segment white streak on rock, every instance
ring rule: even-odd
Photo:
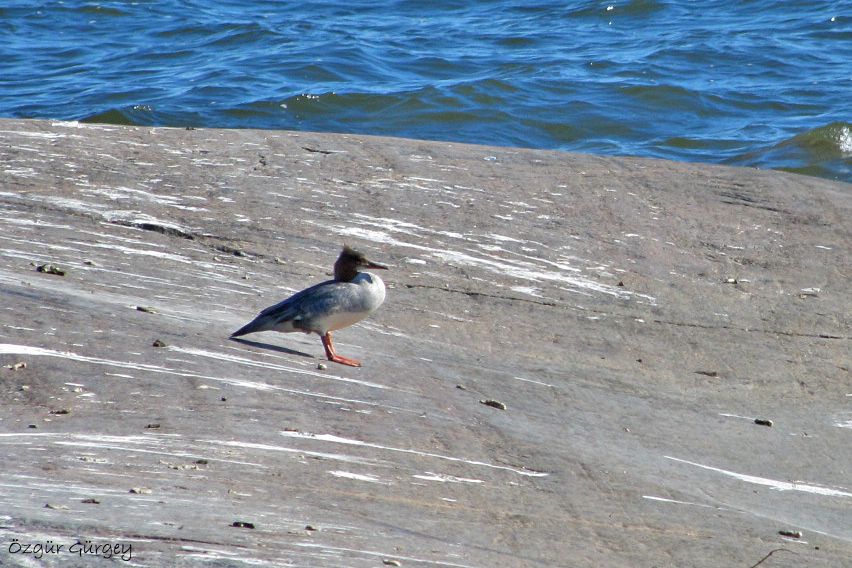
[[[449,461],[466,463],[466,464],[513,472],[520,475],[532,477],[544,477],[548,475],[547,473],[523,469],[518,469],[506,466],[502,466],[490,463],[449,456],[405,448],[397,448],[353,439],[345,438],[327,434],[317,434],[288,431],[282,431],[280,434],[287,437],[308,439],[326,442],[358,446],[403,453],[413,454],[428,457]]]
[[[761,477],[738,473],[681,459],[669,456],[663,456],[667,459],[691,465],[726,475],[745,482],[766,486],[779,491],[798,491],[825,496],[838,497],[852,497],[852,493],[842,491],[808,483],[780,481]]]

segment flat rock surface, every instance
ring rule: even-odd
[[[165,566],[444,567],[594,566],[599,567],[848,567],[852,557],[851,186],[777,172],[383,138],[271,131],[142,128],[3,119],[0,135],[0,564],[14,566],[106,565]],[[328,363],[317,335],[261,333],[234,342],[227,336],[265,307],[327,277],[344,241],[389,265],[386,304],[367,321],[335,334],[339,353],[363,360],[362,369]]]

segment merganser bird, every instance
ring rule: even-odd
[[[257,332],[270,330],[283,333],[299,332],[320,334],[328,360],[345,365],[358,367],[362,364],[357,360],[337,355],[334,349],[331,332],[350,326],[362,320],[378,309],[385,299],[385,287],[383,281],[376,275],[369,272],[358,272],[359,268],[387,269],[387,266],[369,260],[361,253],[344,244],[343,249],[334,265],[334,279],[320,283],[299,292],[277,304],[266,308],[248,324],[231,334],[231,338]]]

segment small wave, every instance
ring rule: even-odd
[[[196,112],[167,112],[159,111],[149,104],[136,104],[126,106],[111,108],[83,117],[75,117],[74,119],[84,123],[97,123],[136,126],[161,126],[184,127],[201,127],[204,123],[204,117]]]
[[[121,125],[137,125],[138,123],[133,121],[133,119],[122,109],[109,109],[80,119],[80,122],[89,123],[103,123]]]
[[[730,160],[731,164],[773,168],[791,172],[843,180],[849,179],[852,172],[852,124],[844,122],[835,122],[796,135],[767,148],[747,153]]]
[[[852,157],[852,124],[841,122],[836,122],[807,132],[796,136],[778,145],[780,147],[791,146],[804,149],[818,158]]]

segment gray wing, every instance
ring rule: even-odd
[[[266,308],[253,320],[232,334],[232,338],[252,333],[271,329],[285,322],[291,322],[295,328],[310,331],[314,318],[345,310],[350,309],[347,293],[352,284],[330,280],[318,284],[301,291],[277,304]]]

